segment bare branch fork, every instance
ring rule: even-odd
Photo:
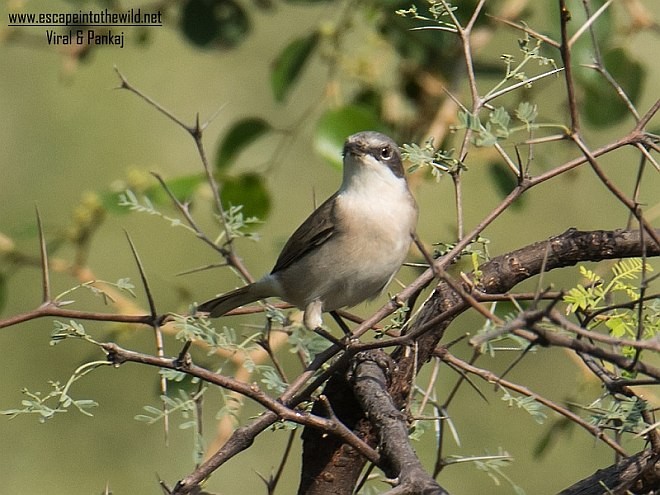
[[[120,89],[124,89],[136,95],[187,132],[193,139],[205,173],[207,181],[212,190],[215,206],[224,234],[224,243],[220,245],[210,240],[198,227],[189,212],[187,207],[177,200],[159,174],[153,174],[167,193],[199,238],[216,250],[224,257],[227,263],[238,271],[246,282],[252,282],[253,278],[233,249],[233,239],[227,225],[224,209],[222,205],[220,188],[215,178],[203,144],[203,132],[218,112],[207,122],[201,125],[198,113],[196,116],[194,125],[188,125],[156,101],[129,83],[126,77],[115,66],[115,70],[120,80]]]

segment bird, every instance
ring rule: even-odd
[[[343,147],[343,166],[342,181],[338,190],[309,215],[286,242],[271,272],[259,280],[200,304],[196,309],[212,318],[221,316],[238,307],[271,297],[278,297],[304,311],[303,323],[310,330],[320,329],[323,323],[322,313],[355,306],[380,294],[390,282],[405,260],[413,240],[418,217],[418,207],[407,183],[399,147],[389,136],[375,131],[364,131],[348,136]]]

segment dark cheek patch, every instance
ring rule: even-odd
[[[379,147],[377,148],[373,148],[368,150],[369,155],[370,154],[377,159],[376,160],[386,164],[388,167],[397,178],[401,178],[404,177],[404,171],[400,156],[398,150],[394,150],[392,157],[388,160],[380,160],[380,152],[381,148]]]
[[[404,171],[403,166],[400,159],[397,155],[388,161],[388,166],[395,176],[399,178],[404,178]]]

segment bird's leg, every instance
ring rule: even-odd
[[[346,337],[350,337],[352,334],[351,330],[349,328],[345,322],[338,313],[339,312],[334,311],[330,311],[330,314],[341,329]]]
[[[342,349],[346,349],[346,343],[339,339],[335,337],[326,330],[320,326],[317,327],[312,330],[318,335],[324,338],[332,343]]]
[[[345,344],[335,337],[322,327],[322,316],[323,306],[321,300],[314,300],[305,307],[303,322],[306,327],[341,348],[346,348]]]

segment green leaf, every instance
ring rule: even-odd
[[[356,105],[350,105],[327,111],[318,121],[314,143],[315,149],[319,154],[337,168],[341,169],[342,163],[342,152],[345,139],[350,135],[360,131],[371,130],[388,132],[373,109]]]
[[[585,95],[585,104],[580,106],[583,110],[585,119],[592,125],[596,127],[604,127],[616,124],[630,114],[625,102],[620,98],[613,87],[603,77],[589,78],[581,82]],[[622,88],[633,104],[637,102],[642,91],[643,83],[647,73],[641,63],[630,57],[623,48],[616,48],[606,52],[602,58],[606,69]]]
[[[177,199],[181,202],[189,200],[199,185],[206,180],[204,174],[194,174],[178,177],[165,181],[168,188]],[[154,205],[171,204],[171,199],[167,193],[160,184],[154,184],[145,191],[144,195],[149,198]]]
[[[498,107],[490,114],[489,119],[492,124],[496,127],[495,133],[496,137],[501,138],[507,138],[509,135],[509,127],[511,118],[510,116],[504,107]]]
[[[243,41],[250,29],[249,19],[241,5],[233,0],[188,0],[183,7],[181,15],[181,30],[189,41],[198,46],[204,47],[217,46],[223,48],[232,48]]]
[[[309,57],[318,43],[319,37],[318,32],[314,32],[307,36],[298,38],[288,44],[275,60],[272,67],[271,76],[271,85],[275,99],[279,102],[283,102],[300,74]]]
[[[519,105],[515,111],[516,117],[522,122],[528,126],[533,124],[538,115],[537,106],[528,102],[523,101]]]
[[[272,129],[271,125],[263,119],[256,117],[249,117],[241,120],[235,123],[229,130],[219,144],[217,156],[215,164],[217,170],[222,170],[228,168],[242,150],[263,135]]]
[[[166,181],[167,186],[177,199],[182,202],[188,201],[194,193],[197,187],[206,180],[204,174],[193,174],[174,178]],[[120,191],[116,191],[112,190],[102,193],[101,198],[104,208],[112,213],[126,214],[133,210],[127,207],[126,202],[129,199],[137,204],[141,201],[127,185],[127,188]],[[146,201],[148,200],[152,206],[157,205],[171,204],[171,200],[169,196],[160,184],[154,184],[144,189],[140,189],[139,195]],[[128,197],[127,194],[132,195],[132,199]]]
[[[262,176],[254,173],[247,173],[234,177],[226,177],[222,179],[221,190],[223,207],[227,208],[231,205],[243,205],[243,212],[246,217],[256,217],[263,219],[267,216],[270,210],[271,203],[271,199]]]

